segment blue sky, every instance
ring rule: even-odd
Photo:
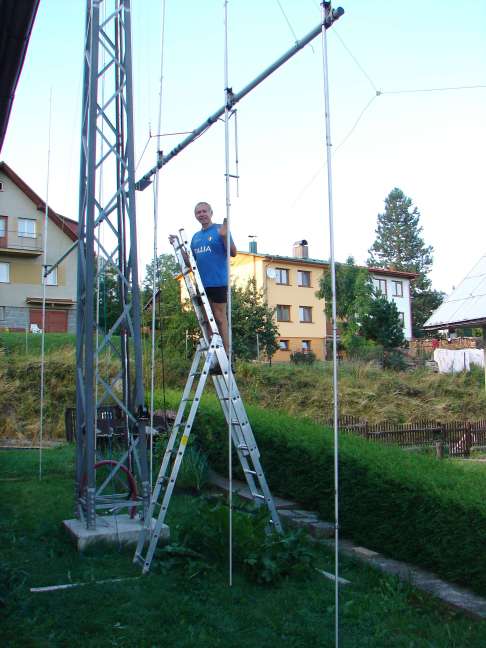
[[[463,86],[486,86],[486,3],[482,0],[433,0],[408,2],[343,0],[345,16],[328,32],[336,242],[337,259],[353,255],[358,262],[365,262],[385,196],[395,185],[402,189],[420,210],[425,242],[434,246],[433,285],[448,293],[483,254],[486,231],[484,192],[486,137],[486,87],[434,91],[430,89]],[[232,186],[232,230],[239,249],[246,249],[249,234],[257,235],[259,251],[289,255],[294,240],[308,238],[311,256],[327,258],[329,252],[327,214],[321,48],[318,38],[238,105],[240,196]],[[49,96],[52,88],[53,114],[49,196],[52,208],[77,219],[81,82],[85,1],[42,0],[40,5],[1,157],[43,197],[46,191]],[[162,132],[192,130],[223,103],[223,1],[167,0]],[[161,176],[159,251],[168,251],[167,234],[184,226],[190,233],[196,228],[191,209],[199,199],[213,203],[217,221],[223,219],[224,203],[224,126],[219,123],[167,166]],[[236,92],[285,51],[295,40],[276,0],[229,0],[230,84]],[[133,0],[134,89],[137,177],[155,164],[155,139],[151,140],[142,159],[141,154],[157,124],[161,21],[161,0]],[[320,10],[317,0],[279,0],[299,39],[319,22]],[[151,261],[153,196],[150,189],[139,195],[137,206],[141,265]],[[169,151],[182,137],[164,137],[163,148]]]

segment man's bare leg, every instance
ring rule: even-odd
[[[228,330],[227,307],[227,303],[218,303],[210,301],[211,308],[213,312],[219,332],[222,338],[224,347],[227,354],[229,349]]]

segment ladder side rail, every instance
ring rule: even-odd
[[[140,532],[134,557],[134,562],[136,562],[142,551],[148,534],[150,534],[152,529],[152,520],[153,514],[161,493],[172,454],[180,429],[194,381],[194,379],[202,355],[201,344],[200,342],[192,363],[191,368],[178,409],[174,423],[154,487],[150,502],[149,507],[144,526]]]
[[[187,256],[189,260],[192,273],[202,304],[207,320],[209,326],[213,335],[219,333],[217,325],[199,272],[197,264],[190,245],[186,237],[183,229],[179,230],[181,239],[180,246]],[[186,273],[184,276],[188,276]]]
[[[260,460],[260,453],[240,394],[235,380],[233,374],[231,376],[232,384],[232,404],[228,404],[227,413],[232,410],[235,418],[232,422],[232,429],[235,429],[235,422],[239,428],[240,434],[234,434],[238,440],[243,439],[243,445],[246,446],[247,452],[240,452],[240,443],[235,444],[248,486],[256,502],[260,504],[264,500],[270,512],[273,524],[276,530],[281,534],[282,528],[275,504],[266,480]],[[219,377],[219,386],[222,393],[229,393],[227,383],[228,379],[223,372],[223,376]],[[257,493],[257,488],[255,482],[255,477],[258,482],[261,493]],[[248,455],[250,456],[253,467],[249,466]],[[244,456],[247,466],[243,465],[242,458]],[[224,357],[223,362],[227,358],[223,348]]]
[[[220,375],[213,375],[213,383],[225,417],[227,425],[230,421],[229,414],[230,411],[229,406],[229,399],[227,387],[223,377]],[[241,424],[238,420],[238,424],[234,426],[235,428],[235,442],[237,445],[244,444],[245,440],[241,432],[238,428],[241,428]]]
[[[250,452],[250,455],[253,461],[253,465],[262,494],[255,493],[259,499],[264,501],[270,513],[273,526],[278,533],[282,533],[283,529],[280,520],[273,497],[270,490],[261,465],[258,452],[258,450],[253,457],[254,453]]]
[[[178,474],[189,439],[191,433],[192,427],[199,405],[201,396],[205,386],[209,372],[211,355],[207,354],[199,379],[189,415],[185,425],[183,434],[180,440],[178,451],[165,489],[163,498],[158,516],[145,558],[142,572],[145,574],[149,571],[150,567],[167,511]]]

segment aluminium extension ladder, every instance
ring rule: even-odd
[[[229,364],[228,358],[197,268],[190,246],[185,238],[183,230],[179,230],[180,236],[173,244],[175,255],[180,267],[203,336],[199,342],[192,364],[154,488],[149,509],[139,536],[134,561],[142,565],[144,574],[149,571],[161,532],[172,494],[200,401],[208,376],[212,376],[214,387],[228,425],[231,419],[231,438],[255,504],[267,506],[272,528],[281,534],[282,526],[260,462],[260,454],[241,398]],[[211,375],[210,369],[215,363],[219,369],[218,374]],[[156,507],[160,507],[154,526],[152,522]]]

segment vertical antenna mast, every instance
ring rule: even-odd
[[[147,510],[150,497],[147,466],[143,377],[142,372],[141,337],[135,203],[130,0],[87,0],[80,169],[77,319],[76,423],[77,435],[76,472],[76,507],[78,517],[86,523],[88,529],[96,528],[96,512],[103,509],[115,513],[124,508]],[[117,285],[118,307],[111,330],[102,332],[100,344],[93,345],[97,327],[95,301],[99,296],[94,291],[99,267],[111,273]],[[105,474],[97,481],[96,439],[100,426],[101,408],[109,414],[109,460],[102,461]],[[130,486],[129,499],[126,492],[116,494],[115,481],[120,482],[123,475]],[[108,351],[115,370],[103,369]],[[95,245],[103,263],[96,264]],[[99,232],[103,225],[106,235],[102,240]]]

